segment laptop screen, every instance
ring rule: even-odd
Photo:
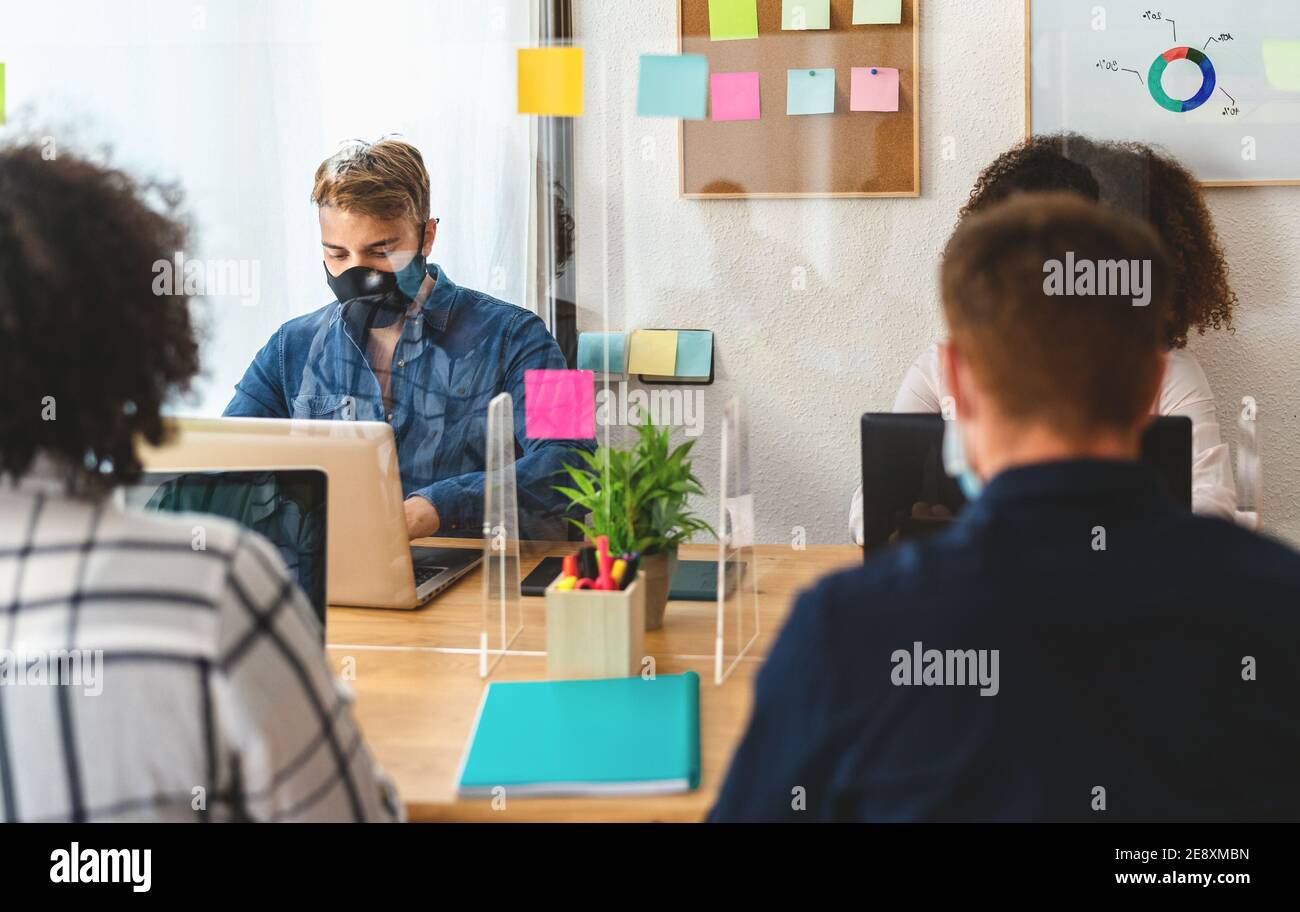
[[[261,470],[146,473],[139,482],[122,489],[126,506],[157,512],[210,514],[227,518],[263,536],[276,548],[314,609],[324,629],[326,610],[326,474],[320,470]]]
[[[876,549],[904,539],[919,537],[946,529],[967,503],[957,482],[945,473],[942,453],[945,424],[941,415],[882,413],[862,416],[863,530],[865,551],[868,559]],[[1143,435],[1141,462],[1154,470],[1171,501],[1190,510],[1192,497],[1192,426],[1189,418],[1164,416],[1153,421]]]

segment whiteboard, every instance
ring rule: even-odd
[[[1300,0],[1114,0],[1104,3],[1081,0],[1026,0],[1026,127],[1030,136],[1070,131],[1105,140],[1131,140],[1158,146],[1175,156],[1204,184],[1219,185],[1300,184]]]

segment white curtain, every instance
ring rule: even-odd
[[[431,176],[433,213],[442,219],[432,257],[456,281],[526,307],[534,165],[529,119],[515,114],[515,51],[534,42],[530,0],[212,0],[190,3],[173,0],[63,0],[53,3],[0,2],[0,61],[5,61],[9,123],[0,129],[0,141],[23,132],[46,138],[55,150],[112,147],[112,161],[143,174],[175,180],[184,188],[196,234],[184,257],[217,267],[237,263],[247,284],[256,275],[256,292],[251,298],[231,280],[202,306],[204,370],[195,399],[175,408],[186,413],[219,414],[251,358],[281,323],[331,301],[324,279],[315,210],[308,201],[315,169],[344,140],[398,133],[421,150]]]

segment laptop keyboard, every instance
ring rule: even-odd
[[[438,574],[445,572],[446,568],[438,566],[416,566],[414,569],[415,584],[417,588]]]

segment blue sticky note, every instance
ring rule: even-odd
[[[788,69],[787,88],[787,115],[833,114],[835,110],[835,70],[831,68],[815,68],[811,69]]]
[[[703,55],[641,55],[637,113],[643,117],[664,117],[701,120],[705,117],[708,86],[708,59]]]
[[[708,331],[689,331],[683,330],[678,332],[678,344],[675,376],[686,378],[708,378],[712,371],[713,347],[714,342],[713,333]]]
[[[606,373],[605,349],[608,345],[608,374],[622,375],[626,371],[626,334],[621,332],[615,333],[581,333],[578,340],[577,369]]]

